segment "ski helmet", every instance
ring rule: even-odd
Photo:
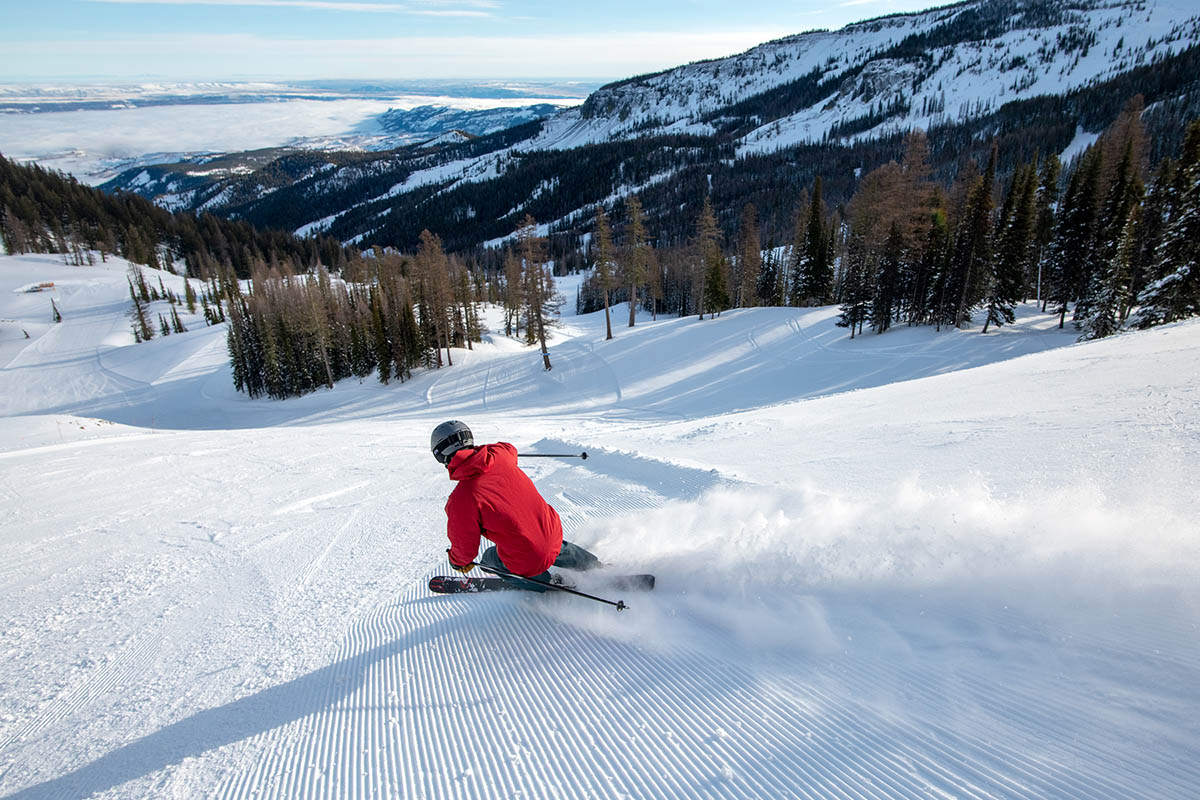
[[[437,426],[433,431],[431,438],[431,449],[434,456],[442,465],[447,465],[454,453],[461,449],[473,447],[473,436],[468,426],[463,422],[455,420],[445,422]]]

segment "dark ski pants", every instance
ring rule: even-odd
[[[564,539],[559,555],[553,563],[555,567],[578,570],[589,570],[602,566],[599,560],[594,554]],[[478,560],[481,565],[510,571],[499,558],[496,547],[492,546],[485,550]],[[517,585],[522,589],[538,592],[546,592],[546,588],[537,584],[513,578],[504,578],[504,580]],[[546,582],[551,580],[552,574],[548,571],[530,577]]]

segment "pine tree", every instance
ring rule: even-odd
[[[594,218],[592,253],[593,257],[593,272],[597,284],[603,296],[603,304],[606,326],[606,340],[611,340],[613,336],[610,314],[610,297],[615,279],[615,271],[614,252],[611,228],[606,214],[602,206],[598,206]]]
[[[322,267],[318,272],[318,279],[315,283],[307,282],[304,297],[307,314],[305,320],[307,337],[311,343],[310,350],[313,357],[310,362],[309,374],[320,371],[324,378],[325,385],[330,389],[334,389],[335,379],[334,361],[338,352],[334,338],[334,332],[330,312],[333,306],[330,288],[330,279],[327,271]],[[319,381],[313,380],[314,385]]]
[[[1090,281],[1099,205],[1099,184],[1102,161],[1101,151],[1094,147],[1086,151],[1079,165],[1072,174],[1058,214],[1055,232],[1047,262],[1049,283],[1048,299],[1059,316],[1059,328],[1064,326],[1066,313],[1070,305],[1081,297]]]
[[[536,222],[532,216],[527,214],[516,231],[517,251],[522,263],[526,306],[527,328],[540,347],[545,371],[550,371],[552,367],[548,352],[546,333],[552,322],[549,316],[555,311],[554,302],[555,294],[553,280],[546,265],[546,241],[536,235]]]
[[[245,305],[240,302],[235,304],[231,303],[230,314],[230,323],[226,335],[227,349],[229,354],[235,389],[240,392],[244,391],[252,397],[259,397],[262,391],[259,381],[254,378],[261,378],[261,372],[252,371],[248,362],[250,346],[247,340],[247,322],[245,318]],[[135,325],[135,338],[139,335]],[[138,302],[135,294],[135,306]]]
[[[1120,311],[1120,318],[1122,325],[1128,319],[1133,303],[1148,283],[1164,276],[1155,274],[1156,254],[1163,237],[1169,212],[1171,188],[1175,178],[1175,164],[1171,158],[1163,158],[1151,183],[1142,206],[1139,223],[1136,227],[1129,277],[1130,291]]]
[[[738,228],[738,247],[737,268],[734,278],[734,307],[745,307],[755,305],[756,294],[754,287],[762,266],[761,245],[757,209],[752,203],[747,203],[743,209]]]
[[[992,267],[992,225],[991,216],[994,205],[992,198],[996,171],[997,149],[994,143],[987,167],[983,176],[977,179],[968,195],[962,220],[958,228],[953,256],[951,261],[958,298],[953,325],[959,328],[970,319],[970,311],[983,300]]]
[[[720,233],[710,198],[706,196],[696,223],[696,232],[693,244],[695,251],[697,273],[699,277],[698,306],[699,318],[703,319],[705,312],[716,314],[728,305],[727,283],[725,279],[725,265],[720,243]]]
[[[146,305],[142,300],[140,294],[135,290],[132,279],[128,277],[130,294],[134,307],[132,314],[132,324],[136,342],[148,341],[153,338],[154,332],[146,313]]]
[[[474,299],[474,294],[471,284],[471,276],[466,267],[455,258],[452,263],[454,275],[454,299],[456,306],[455,318],[459,336],[469,351],[473,349],[472,342],[481,341],[482,331],[482,326]]]
[[[904,257],[904,240],[898,223],[893,222],[880,259],[877,280],[869,316],[872,328],[880,335],[890,328],[897,307],[901,298],[899,283],[900,279],[901,264]]]
[[[1144,192],[1134,161],[1134,146],[1131,139],[1126,146],[1103,203],[1097,223],[1087,286],[1075,308],[1074,321],[1078,328],[1086,324],[1093,330],[1097,329],[1096,317],[1120,317],[1120,307],[1110,307],[1111,302],[1123,303],[1128,289],[1130,261],[1133,241],[1125,242],[1126,236],[1134,236],[1128,225],[1131,216],[1140,203]],[[1118,265],[1118,252],[1123,244],[1129,249],[1123,257],[1124,264]],[[1100,309],[1093,308],[1099,303]]]
[[[504,283],[503,302],[505,317],[505,335],[510,337],[520,333],[520,314],[525,305],[521,263],[515,252],[510,249],[506,251],[504,262]]]
[[[728,271],[726,259],[719,250],[706,259],[704,286],[704,304],[710,315],[719,317],[722,310],[730,307],[730,300],[726,277]]]
[[[185,279],[185,303],[189,313],[194,314],[196,309],[196,293],[189,279]]]
[[[1027,283],[1032,289],[1032,294],[1038,304],[1044,304],[1043,274],[1048,244],[1053,236],[1055,221],[1055,208],[1058,201],[1058,182],[1061,171],[1061,164],[1057,156],[1051,154],[1041,160],[1038,169],[1038,180],[1036,192],[1033,229]]]
[[[781,288],[781,280],[778,257],[774,246],[769,246],[766,257],[762,259],[756,283],[756,294],[759,305],[782,305]]]
[[[814,182],[812,198],[802,232],[798,230],[794,252],[792,272],[794,279],[791,295],[793,306],[818,305],[828,301],[832,289],[833,277],[827,254],[828,244],[825,237],[823,216],[822,183],[819,175]]]
[[[412,368],[422,363],[426,349],[414,311],[412,302],[407,286],[401,286],[399,292],[396,332],[396,343],[393,348],[393,357],[396,377],[403,381],[411,377]]]
[[[449,263],[439,237],[426,229],[421,234],[418,252],[413,262],[413,272],[417,289],[417,303],[420,314],[420,326],[424,337],[434,343],[433,356],[438,367],[442,366],[441,347],[446,349],[446,364],[453,365],[451,352],[452,314],[453,299],[449,278]]]
[[[1200,314],[1200,119],[1189,126],[1175,181],[1178,199],[1171,205],[1169,219],[1156,255],[1155,280],[1147,285],[1138,298],[1139,309],[1135,321],[1136,328],[1144,328],[1164,324]]]
[[[371,313],[374,355],[380,383],[387,385],[392,377],[392,364],[393,356],[392,341],[388,334],[384,304],[384,293],[382,287],[375,286],[370,289],[370,309]]]
[[[847,266],[842,289],[843,298],[839,318],[836,324],[840,327],[849,327],[852,340],[868,317],[872,295],[870,270],[867,260],[867,250],[865,241],[859,236],[852,236],[848,245],[846,257]]]
[[[628,198],[625,203],[625,230],[623,254],[621,265],[624,285],[629,288],[629,327],[634,327],[637,304],[637,290],[647,279],[648,262],[646,250],[648,246],[644,215],[640,200],[636,195]]]
[[[1122,322],[1121,313],[1131,289],[1130,280],[1136,244],[1136,229],[1138,225],[1139,210],[1136,206],[1130,213],[1115,252],[1103,270],[1093,278],[1095,285],[1089,289],[1089,314],[1078,322],[1081,332],[1080,341],[1106,337],[1119,332]]]
[[[914,283],[913,292],[909,308],[909,324],[935,324],[940,332],[941,325],[952,322],[948,297],[950,237],[945,209],[939,207],[932,214],[921,257],[917,279]]]
[[[1031,164],[1019,169],[1014,176],[1005,204],[997,236],[996,255],[992,262],[992,273],[987,295],[987,314],[982,332],[986,333],[991,325],[1001,326],[1015,321],[1015,307],[1023,299],[1027,285],[1028,265],[1035,222],[1037,182],[1036,165]]]

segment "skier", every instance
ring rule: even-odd
[[[545,501],[529,478],[517,465],[517,450],[513,445],[503,442],[475,447],[470,429],[461,421],[448,421],[436,426],[431,437],[431,449],[435,458],[448,469],[450,479],[457,483],[444,507],[448,518],[447,532],[451,547],[446,550],[451,567],[461,573],[467,573],[474,567],[482,536],[494,543],[477,560],[480,565],[558,585],[567,585],[560,575],[548,572],[551,566],[585,571],[601,566],[599,559],[583,548],[563,539],[561,521],[556,511]],[[523,589],[544,592],[547,587],[514,578],[505,579]]]

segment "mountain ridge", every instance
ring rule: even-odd
[[[824,173],[833,203],[846,199],[837,190],[855,179],[828,173],[856,160],[855,175],[893,157],[898,138],[913,127],[929,131],[933,148],[947,150],[945,169],[952,174],[974,155],[981,141],[1013,128],[1006,119],[1038,116],[1029,136],[1039,147],[1064,152],[1078,129],[1100,131],[1134,93],[1143,93],[1153,114],[1165,104],[1187,114],[1198,105],[1200,86],[1191,67],[1200,38],[1200,12],[1177,0],[1091,0],[1079,4],[1053,0],[1005,0],[1001,2],[970,2],[860,22],[835,31],[811,31],[765,43],[742,53],[605,84],[580,106],[463,146],[451,145],[424,152],[391,151],[375,156],[371,174],[394,176],[390,190],[343,191],[359,179],[337,167],[321,178],[287,186],[289,212],[253,188],[254,176],[231,176],[169,201],[179,208],[199,208],[291,230],[322,230],[352,243],[411,247],[421,229],[430,228],[458,250],[508,234],[526,212],[548,225],[547,231],[577,236],[595,204],[611,205],[649,183],[686,184],[691,199],[669,194],[646,209],[673,238],[683,232],[673,206],[698,204],[704,182],[730,168],[749,167],[755,159],[775,159],[780,181],[799,188]],[[483,192],[503,193],[509,206],[486,218],[479,213]],[[761,191],[748,185],[715,202],[725,213]],[[134,175],[124,174],[104,188],[154,195],[155,186],[132,186]],[[336,209],[322,199],[331,186],[351,205]],[[226,203],[228,184],[241,184],[239,204]],[[811,169],[794,162],[810,156],[820,148],[819,164]],[[554,192],[534,190],[551,176],[559,182]],[[564,181],[555,169],[579,172],[579,181]],[[576,153],[566,168],[553,153]],[[1106,109],[1107,119],[1093,119],[1092,107]],[[521,176],[544,164],[543,175]],[[696,147],[707,152],[695,164]]]

